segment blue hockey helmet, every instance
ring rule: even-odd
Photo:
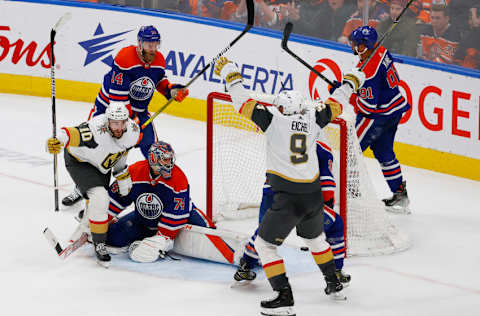
[[[175,164],[175,153],[171,145],[165,142],[161,141],[157,141],[150,146],[148,153],[148,160],[150,167],[155,174],[160,174],[163,178],[168,179],[171,177],[171,172]]]
[[[360,44],[364,44],[367,48],[367,49],[371,49],[375,47],[375,43],[377,42],[378,35],[376,31],[373,27],[367,26],[361,26],[354,30],[351,34],[349,38],[350,41],[353,42],[356,47]]]
[[[150,25],[146,26],[142,26],[139,31],[137,35],[137,39],[139,43],[148,42],[159,42],[160,44],[161,38],[161,37],[158,31],[154,26]]]

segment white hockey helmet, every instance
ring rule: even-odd
[[[277,107],[284,115],[290,115],[302,113],[305,109],[306,103],[305,97],[298,91],[294,90],[284,90],[277,95],[273,101],[273,105]]]
[[[110,103],[106,110],[106,115],[108,119],[115,120],[127,120],[129,116],[129,112],[124,103],[122,102],[114,101],[110,101]]]

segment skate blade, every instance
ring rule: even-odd
[[[115,247],[106,245],[106,248],[109,254],[114,255],[116,255],[126,253],[128,252],[128,246],[122,247]]]
[[[346,301],[347,299],[347,297],[341,292],[334,292],[336,293],[332,293],[328,295],[332,300],[339,301]]]
[[[252,286],[253,280],[244,280],[238,281],[234,280],[230,285],[230,288],[234,289],[237,288],[244,288]]]
[[[391,213],[398,214],[403,214],[407,215],[411,214],[411,211],[407,205],[407,207],[399,206],[385,206],[385,210]]]
[[[281,307],[273,309],[262,308],[261,311],[261,315],[270,316],[296,316],[295,312],[293,308],[293,307],[288,306],[290,307]]]
[[[110,261],[106,262],[104,261],[96,260],[97,264],[102,267],[106,269],[108,269],[110,265]]]
[[[344,282],[346,283],[341,282],[344,289],[348,287],[349,287],[350,283],[351,282]]]

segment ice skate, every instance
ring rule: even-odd
[[[75,187],[73,191],[73,192],[66,196],[62,199],[62,204],[65,206],[71,206],[75,204],[81,200],[83,198],[77,187]]]
[[[101,266],[107,268],[108,268],[110,264],[111,258],[104,243],[97,243],[99,244],[94,244],[95,253],[97,258],[97,263]]]
[[[381,200],[385,203],[385,209],[390,212],[400,214],[410,214],[411,212],[409,208],[409,200],[406,187],[406,181],[403,181],[399,189],[393,194],[392,198],[388,199]]]
[[[278,294],[275,298],[268,300],[261,301],[261,314],[269,316],[295,316],[295,312],[293,308],[294,302],[292,291],[290,286],[282,289],[278,291],[274,291]]]
[[[240,264],[235,274],[234,275],[234,280],[238,283],[248,283],[256,278],[256,273],[249,268],[248,265],[247,261],[243,258],[240,259]]]
[[[336,274],[338,279],[342,284],[344,289],[345,288],[348,287],[351,280],[351,276],[350,275],[345,273],[341,270],[336,270]]]
[[[328,296],[334,300],[345,300],[347,299],[343,292],[343,286],[341,282],[338,279],[336,275],[333,275],[333,277],[325,277],[326,282],[327,286],[324,291]]]

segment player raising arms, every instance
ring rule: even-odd
[[[116,56],[110,70],[104,77],[102,86],[96,98],[94,106],[90,114],[90,118],[104,113],[109,104],[112,100],[124,103],[130,111],[130,117],[138,120],[140,126],[149,119],[148,106],[156,89],[168,99],[173,98],[180,103],[185,99],[189,92],[183,85],[170,83],[166,76],[165,69],[166,63],[163,55],[158,50],[161,43],[161,37],[157,29],[151,25],[141,27],[137,36],[138,46],[133,45],[122,48]],[[158,139],[153,124],[148,124],[142,131],[142,140],[138,145],[146,159],[150,145]],[[76,190],[63,199],[62,203],[67,206],[72,205],[81,199],[80,193]]]
[[[85,219],[88,219],[92,239],[98,261],[102,266],[108,266],[110,258],[105,246],[108,227],[108,215],[107,211],[109,203],[108,191],[112,171],[117,180],[119,194],[127,195],[131,187],[131,181],[126,162],[128,151],[138,143],[140,135],[140,128],[134,121],[129,118],[129,113],[123,102],[112,101],[107,108],[105,114],[99,115],[94,118],[75,127],[63,127],[56,138],[49,138],[47,142],[48,151],[52,154],[58,154],[64,146],[64,156],[66,168],[78,189],[88,200]]]
[[[362,151],[370,147],[375,157],[380,164],[385,179],[393,195],[390,199],[383,199],[387,210],[395,212],[410,213],[408,206],[409,202],[406,187],[406,182],[403,178],[400,166],[393,149],[394,139],[402,114],[410,109],[410,105],[401,93],[398,87],[400,80],[391,55],[384,46],[380,46],[363,70],[366,78],[364,83],[359,89],[358,94],[353,94],[350,100],[357,113],[356,120],[356,129]],[[350,41],[354,55],[359,55],[360,61],[357,67],[360,67],[373,52],[376,46],[377,36],[376,30],[369,26],[363,26],[354,30],[350,36]]]
[[[316,144],[316,152],[319,162],[320,176],[324,206],[323,213],[324,225],[324,229],[327,241],[331,246],[334,257],[337,277],[344,287],[348,285],[351,279],[350,275],[346,274],[342,271],[345,254],[344,229],[344,224],[343,220],[334,210],[334,193],[336,185],[332,172],[331,167],[333,163],[333,157],[330,147],[317,139]],[[258,233],[258,228],[245,246],[243,255],[240,260],[240,264],[233,278],[239,282],[255,280],[256,274],[252,269],[258,264],[258,255],[255,249],[254,243]],[[266,211],[271,208],[274,200],[275,192],[267,182],[264,185],[262,199],[259,212],[259,224],[261,221]]]
[[[130,259],[137,262],[153,262],[164,255],[173,248],[173,243],[179,232],[187,223],[208,228],[215,228],[214,224],[190,200],[190,190],[188,180],[184,173],[175,163],[175,153],[168,143],[158,141],[151,145],[148,154],[148,160],[136,162],[128,168],[133,183],[132,188],[128,195],[122,195],[116,182],[109,189],[110,200],[109,211],[111,216],[116,216],[129,205],[134,203],[135,208],[133,212],[129,213],[110,225],[108,232],[107,245],[120,248],[130,245],[128,250]]]
[[[323,231],[323,202],[318,161],[315,151],[315,141],[319,136],[322,128],[342,113],[342,103],[348,102],[348,95],[357,90],[363,82],[364,75],[356,71],[345,75],[345,83],[324,103],[317,103],[315,107],[307,105],[306,99],[297,91],[283,91],[275,97],[274,106],[268,108],[249,98],[242,84],[243,79],[237,67],[222,56],[216,63],[215,72],[225,80],[227,90],[231,96],[234,108],[255,123],[265,133],[267,144],[267,179],[273,190],[277,192],[271,208],[267,210],[258,229],[258,235],[254,244],[266,275],[273,289],[278,294],[274,299],[261,301],[262,315],[295,315],[293,308],[294,303],[292,291],[285,270],[283,259],[278,255],[277,248],[294,228],[310,250],[315,261],[324,275],[327,285],[325,292],[335,298],[346,299],[341,292],[343,288],[336,275],[333,254]]]

